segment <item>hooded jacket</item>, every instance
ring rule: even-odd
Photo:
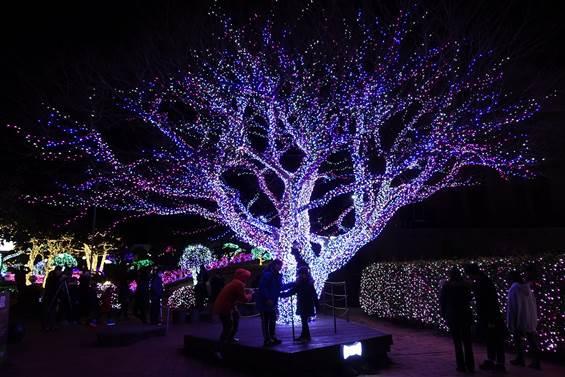
[[[520,332],[531,333],[536,331],[538,319],[537,318],[537,310],[535,297],[528,283],[520,283],[514,282],[511,286],[508,292],[507,311],[506,316],[508,329],[513,332]]]
[[[245,294],[245,284],[249,279],[251,275],[251,272],[245,269],[236,269],[233,280],[225,286],[223,288],[218,295],[214,304],[214,313],[220,315],[226,315],[230,313],[238,303],[244,303],[249,301],[250,297]]]
[[[272,263],[262,274],[259,284],[259,288],[255,297],[257,311],[262,312],[269,312],[277,310],[278,300],[281,297],[288,297],[292,294],[289,292],[280,292],[290,288],[295,284],[293,283],[284,284],[282,281],[282,275],[271,267]],[[273,305],[268,305],[270,300]]]

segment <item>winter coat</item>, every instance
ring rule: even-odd
[[[232,281],[223,287],[215,301],[213,310],[215,314],[222,315],[226,315],[230,313],[238,303],[244,303],[250,301],[250,296],[245,294],[245,284],[249,279],[251,275],[250,271],[243,269],[237,269]]]
[[[499,307],[495,285],[489,277],[483,274],[479,279],[474,291],[477,305],[477,310],[479,325],[482,327],[486,326],[491,323],[502,321],[502,316]]]
[[[314,316],[319,307],[319,303],[317,294],[314,285],[312,281],[304,280],[298,280],[294,285],[288,292],[289,295],[297,294],[297,305],[296,314],[304,316]]]
[[[471,304],[472,297],[470,288],[466,285],[464,281],[448,281],[441,287],[439,302],[440,300],[440,311],[442,316],[447,322],[450,328],[461,326],[471,326],[473,320]]]
[[[49,272],[46,278],[45,288],[44,293],[44,301],[46,302],[52,300],[55,295],[56,294],[59,283],[60,278],[60,274],[56,273],[58,272],[54,270]]]
[[[262,275],[259,284],[259,288],[255,296],[256,306],[257,311],[262,312],[267,312],[276,311],[279,297],[287,297],[291,295],[288,293],[280,293],[282,291],[292,287],[293,283],[287,284],[282,284],[282,275],[274,270],[267,269]],[[268,301],[272,301],[272,305],[267,304]]]
[[[517,332],[532,333],[536,331],[538,319],[537,316],[537,310],[535,297],[528,283],[519,283],[515,282],[511,286],[508,292],[507,310],[506,317],[508,329],[513,332]]]
[[[151,281],[150,288],[151,297],[158,298],[162,297],[163,295],[164,290],[162,278],[157,274],[156,274]]]

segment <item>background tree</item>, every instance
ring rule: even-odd
[[[86,268],[91,272],[95,271],[102,272],[106,263],[109,253],[113,251],[117,250],[118,239],[114,239],[107,234],[97,232],[88,236],[88,241],[83,244],[82,248],[83,258],[86,262]]]
[[[515,125],[527,120],[541,108],[535,99],[519,99],[504,88],[503,69],[508,59],[451,38],[436,39],[418,13],[409,8],[388,22],[359,14],[348,22],[323,25],[324,32],[308,29],[309,21],[299,17],[296,28],[277,24],[272,18],[238,27],[224,17],[215,42],[191,52],[192,63],[170,74],[116,93],[114,100],[119,110],[112,112],[112,120],[94,113],[74,115],[50,106],[44,134],[26,134],[28,140],[41,149],[45,158],[74,160],[88,157],[91,162],[80,182],[64,183],[59,192],[32,199],[58,206],[104,208],[131,216],[158,215],[197,215],[229,228],[242,242],[265,249],[285,262],[284,279],[293,279],[298,260],[311,266],[319,293],[329,273],[343,266],[361,247],[377,237],[397,210],[406,205],[424,200],[440,190],[477,183],[476,168],[485,167],[499,173],[502,177],[529,176],[535,160],[531,155],[525,134]],[[116,118],[144,142],[131,146],[124,154]]]
[[[208,264],[214,260],[211,249],[199,244],[197,245],[189,245],[184,249],[179,262],[179,267],[186,271],[190,271],[193,281],[195,286],[197,282],[197,276],[201,266]]]

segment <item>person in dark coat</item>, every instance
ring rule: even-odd
[[[209,279],[209,275],[205,265],[201,265],[199,271],[197,275],[197,283],[195,287],[194,286],[196,304],[196,308],[201,309],[205,307],[208,297],[207,285],[206,285]]]
[[[49,272],[46,278],[44,294],[42,298],[43,314],[43,322],[42,326],[44,330],[50,330],[54,329],[57,315],[56,311],[57,307],[57,294],[60,281],[62,277],[62,266],[56,266],[53,270]]]
[[[24,266],[20,266],[20,267],[16,269],[14,273],[15,277],[15,281],[16,287],[20,295],[20,296],[24,296],[25,289],[26,285],[26,274],[30,271]]]
[[[292,287],[293,283],[287,284],[282,284],[282,276],[280,273],[283,264],[281,260],[275,259],[269,265],[262,274],[259,284],[259,288],[256,295],[256,307],[261,316],[262,330],[265,347],[282,343],[275,335],[276,331],[277,307],[279,297],[286,297],[290,294],[281,292]]]
[[[220,274],[216,272],[212,272],[212,276],[210,278],[210,299],[211,303],[215,302],[219,294],[225,285],[225,283],[224,279]]]
[[[237,304],[251,301],[251,294],[246,292],[245,287],[251,275],[250,271],[243,269],[236,269],[233,280],[222,289],[214,303],[214,313],[218,315],[222,323],[222,332],[219,339],[223,342],[237,342],[235,336],[237,332],[239,323],[239,313],[237,309]]]
[[[463,372],[467,371],[472,373],[475,369],[474,358],[472,346],[471,329],[473,321],[471,306],[471,302],[472,298],[470,286],[464,281],[462,275],[457,267],[453,267],[449,273],[449,279],[442,287],[440,293],[440,311],[442,316],[446,321],[453,339],[456,359],[457,371]]]
[[[91,283],[92,277],[90,271],[84,270],[81,274],[79,278],[79,303],[80,319],[86,319],[87,324],[89,318],[91,314],[92,308],[90,295]]]
[[[150,286],[151,307],[150,308],[150,323],[160,325],[161,323],[161,303],[164,291],[163,283],[162,278],[163,272],[159,270],[156,270],[153,275]]]
[[[317,294],[314,285],[314,281],[311,275],[308,267],[304,265],[298,269],[297,275],[297,279],[293,287],[287,293],[291,295],[296,293],[297,297],[297,307],[296,314],[300,316],[302,326],[301,335],[295,340],[301,342],[309,342],[311,339],[308,322],[310,318],[315,315],[319,308],[319,303]]]
[[[150,299],[150,294],[149,287],[151,279],[150,273],[144,268],[138,271],[136,281],[135,302],[134,309],[134,313],[143,323],[147,323],[147,310],[149,305]]]
[[[37,279],[33,274],[30,278],[30,285],[25,288],[26,292],[26,296],[29,300],[29,309],[27,313],[35,318],[36,316],[41,315],[42,311],[41,310],[41,303],[42,289],[41,285],[36,283]]]
[[[505,323],[498,302],[496,288],[492,280],[475,264],[469,264],[465,266],[465,271],[474,283],[474,294],[476,299],[479,329],[485,338],[487,346],[487,359],[479,367],[484,370],[490,370],[505,371],[505,355],[504,351]]]

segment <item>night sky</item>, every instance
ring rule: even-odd
[[[207,27],[206,14],[208,3],[201,1],[155,1],[150,4],[129,1],[17,2],[15,9],[2,9],[0,22],[2,51],[0,115],[0,159],[2,166],[2,181],[0,185],[0,204],[3,216],[17,216],[42,229],[64,219],[70,212],[44,207],[31,208],[16,199],[24,194],[51,190],[54,177],[72,177],[80,172],[82,165],[47,163],[36,160],[34,152],[3,125],[11,122],[30,128],[42,114],[42,102],[80,107],[92,83],[104,82],[109,86],[124,86],[168,69],[184,58],[188,47],[205,44]],[[547,160],[539,169],[539,177],[529,181],[520,180],[504,182],[485,172],[485,184],[480,187],[441,193],[425,203],[413,205],[400,211],[390,226],[412,228],[477,227],[533,227],[564,226],[565,158],[562,146],[565,140],[563,128],[563,95],[559,94],[534,120],[530,126],[535,150]],[[429,1],[432,19],[446,20],[457,33],[470,35],[474,44],[494,45],[505,53],[512,52],[516,62],[509,73],[511,87],[526,88],[535,94],[565,88],[565,58],[562,45],[565,35],[563,2],[533,1],[478,1],[472,2],[450,1]],[[151,241],[170,236],[171,230],[189,231],[210,225],[195,218],[177,219],[139,221],[124,229],[131,241]],[[255,12],[263,12],[270,7],[271,1],[241,1],[226,1],[226,9],[238,21]],[[335,17],[356,9],[349,1],[326,1]],[[398,1],[376,6],[377,2],[357,1],[357,5],[376,13],[390,12]],[[291,1],[282,6],[282,14],[291,14],[300,2]],[[76,225],[83,230],[91,228],[89,222]],[[104,222],[106,217],[102,211],[98,221]]]

